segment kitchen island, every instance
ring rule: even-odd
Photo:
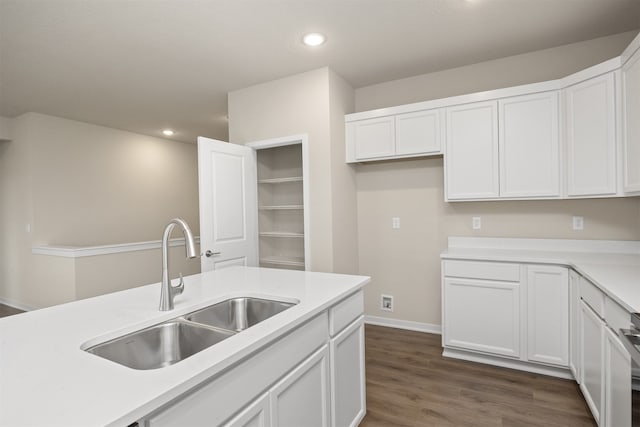
[[[321,377],[320,390],[311,390],[323,401],[312,403],[320,411],[323,424],[342,424],[347,416],[357,423],[364,415],[364,368],[362,287],[369,281],[368,277],[244,267],[233,267],[186,277],[184,293],[175,298],[175,310],[159,312],[160,284],[154,284],[0,319],[0,425],[5,426],[126,426],[135,422],[151,425],[171,425],[183,415],[198,415],[198,401],[206,401],[205,391],[213,396],[207,403],[207,420],[214,424],[229,423],[241,426],[244,410],[262,407],[267,426],[278,420],[279,393],[295,382],[294,368],[311,362]],[[150,370],[135,370],[83,351],[89,347],[197,310],[228,299],[243,296],[299,302],[292,307],[171,366]],[[256,378],[234,377],[236,371],[248,372],[251,366],[261,369]],[[346,392],[351,395],[356,394],[345,408],[340,397]]]

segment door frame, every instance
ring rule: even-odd
[[[257,151],[264,149],[272,148],[297,144],[301,144],[302,152],[303,193],[303,210],[304,232],[304,244],[305,270],[310,270],[311,263],[310,226],[311,215],[310,206],[310,175],[309,168],[310,164],[309,159],[308,134],[298,134],[289,136],[273,138],[249,142],[244,145]],[[259,247],[258,249],[258,259],[259,257]]]

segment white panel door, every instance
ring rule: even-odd
[[[375,158],[391,156],[395,154],[395,121],[393,116],[384,117],[353,122],[354,130],[353,132],[355,141],[355,156],[357,160],[371,159]]]
[[[559,163],[558,92],[549,92],[515,97],[499,100],[499,109],[500,197],[541,197],[560,196]]]
[[[605,427],[627,426],[631,426],[631,356],[620,340],[609,328],[605,328],[604,365],[605,379],[604,394],[605,398],[604,411]]]
[[[604,333],[604,322],[582,300],[580,304],[581,314],[581,355],[582,377],[580,383],[580,387],[595,420],[600,423],[602,410],[604,403],[603,349]]]
[[[326,427],[330,426],[329,389],[329,354],[328,345],[325,345],[313,355],[306,360],[289,374],[274,387],[271,392],[271,425],[281,427]]]
[[[580,383],[581,379],[581,357],[580,353],[581,349],[580,340],[580,307],[579,284],[580,276],[574,271],[570,269],[569,276],[569,328],[570,344],[569,353],[570,357],[569,366],[577,382]]]
[[[257,201],[256,156],[254,150],[248,147],[202,137],[198,137],[198,156],[201,246],[203,254],[210,250],[212,256],[201,256],[201,268],[203,272],[233,265],[258,266]]]
[[[529,265],[527,269],[527,360],[567,367],[569,363],[569,293],[568,272],[566,268],[553,266],[537,266]]]
[[[446,113],[445,183],[447,200],[453,200],[495,198],[499,197],[498,139],[497,101],[490,101],[463,105],[447,108]]]
[[[232,419],[224,424],[224,427],[266,427],[270,426],[270,404],[269,393],[266,393],[250,404]]]
[[[398,115],[395,118],[396,141],[395,146],[396,147],[395,154],[399,156],[416,154],[441,152],[441,116],[442,110],[436,109]]]
[[[521,350],[520,339],[520,285],[516,283],[454,278],[444,278],[443,339],[445,345],[516,358],[520,357]]]
[[[356,427],[366,414],[366,395],[364,331],[364,319],[360,318],[330,341],[331,355],[331,392],[332,426]]]
[[[605,404],[603,414],[605,419],[604,426],[610,427],[623,426],[631,426],[631,421],[632,405],[631,398],[632,394],[631,385],[631,359],[628,352],[616,334],[609,329],[605,328],[604,366],[605,378]]]
[[[565,103],[566,142],[567,154],[567,195],[572,196],[597,195],[610,195],[616,193],[616,147],[615,82],[613,73],[608,73],[564,89]]]
[[[625,192],[640,192],[640,120],[638,119],[640,116],[640,49],[622,66],[623,126],[623,157],[624,159],[623,188]]]

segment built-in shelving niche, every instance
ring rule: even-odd
[[[305,270],[304,219],[304,189],[302,151],[302,143],[257,150],[258,197],[259,215],[259,244],[260,266],[265,267]]]

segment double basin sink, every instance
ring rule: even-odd
[[[240,297],[226,300],[202,309],[88,348],[85,351],[115,362],[133,369],[144,370],[156,369],[174,364],[227,338],[269,318],[291,307],[295,303],[247,297]]]

